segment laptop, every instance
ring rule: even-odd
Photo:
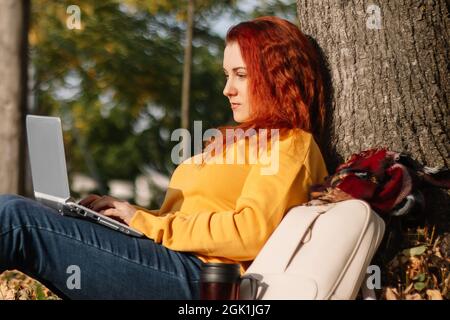
[[[86,219],[131,236],[140,237],[145,236],[140,232],[132,228],[127,225],[103,215],[77,203],[70,195],[62,131],[60,118],[54,117],[27,115],[26,120],[26,124],[29,154],[34,194],[36,200],[55,210],[62,215]]]

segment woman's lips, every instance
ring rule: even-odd
[[[231,106],[232,109],[234,110],[240,107],[242,105],[237,103],[232,103]]]

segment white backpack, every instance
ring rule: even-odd
[[[318,299],[355,299],[366,275],[366,271],[382,239],[385,228],[384,222],[363,200],[348,200],[341,202],[318,206],[298,206],[291,209],[285,216],[243,276],[241,283],[240,299],[258,299],[269,300],[284,299],[288,300],[295,299],[313,300]]]

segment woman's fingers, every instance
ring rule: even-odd
[[[110,208],[105,210],[100,211],[100,213],[106,216],[118,218],[122,219],[120,211],[114,208]]]
[[[78,204],[85,206],[89,206],[92,202],[100,198],[101,198],[101,196],[94,194],[90,194],[78,202]]]
[[[136,208],[124,200],[119,200],[110,196],[106,196],[90,195],[80,201],[79,204],[87,207],[94,211],[101,213],[112,218],[128,224],[130,223],[131,219],[137,210]]]
[[[103,210],[100,211],[100,213],[110,217],[110,218],[118,220],[129,225],[131,220],[131,219],[136,211],[136,209],[127,202],[123,201],[124,202],[115,202],[113,203],[117,206],[114,208],[110,208]]]
[[[95,211],[99,212],[99,211],[115,207],[114,202],[120,202],[120,200],[118,200],[112,197],[108,196],[104,196],[92,202],[89,207],[90,208]]]

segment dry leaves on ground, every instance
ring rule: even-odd
[[[1,274],[0,275],[0,300],[55,300],[59,299],[59,298],[39,282],[33,279],[18,271],[7,271]]]
[[[445,233],[438,237],[434,238],[434,228],[430,230],[426,227],[419,228],[413,233],[408,234],[410,242],[414,246],[404,250],[398,254],[387,266],[388,280],[388,285],[383,291],[383,298],[389,300],[397,300],[401,299],[410,300],[437,300],[450,299],[450,256],[448,248],[450,237],[450,233]]]

